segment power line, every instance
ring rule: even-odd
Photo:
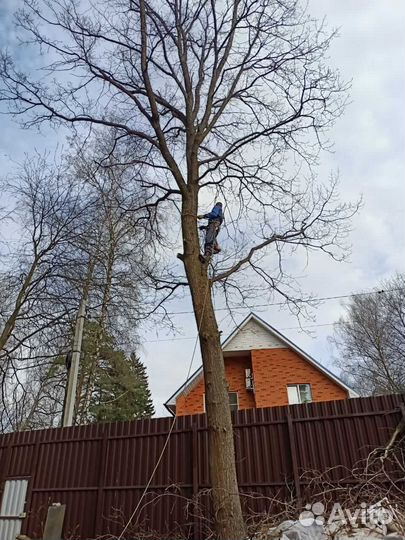
[[[399,290],[403,290],[403,288],[396,288],[394,289],[382,290],[359,293],[354,293],[350,294],[325,297],[320,297],[312,299],[314,301],[321,301],[338,299],[361,296],[375,294],[381,294],[389,292],[394,292]],[[321,324],[317,324],[280,328],[279,330],[281,331],[316,328],[321,327],[332,326],[336,323],[323,323]],[[194,340],[195,336],[190,337],[168,338],[146,340],[142,343],[153,343],[177,341]],[[281,303],[259,304],[252,306],[235,308],[235,311],[245,309],[253,309],[261,307],[284,305],[286,302],[279,302]],[[174,312],[168,313],[169,315],[180,314],[192,314],[194,311],[182,311],[180,312]],[[216,308],[216,311],[228,310],[230,308]]]
[[[143,343],[149,343],[168,342],[175,341],[194,340],[196,336],[191,336],[189,337],[170,338],[166,338],[151,340],[144,340]],[[306,329],[318,327],[332,326],[336,323],[326,323],[322,324],[317,324],[301,326],[288,327],[277,329],[280,331],[292,330],[297,329]]]
[[[323,301],[339,299],[348,298],[367,295],[375,294],[379,294],[401,290],[404,288],[396,288],[394,289],[382,290],[366,292],[332,296],[324,297],[312,298],[308,300],[304,300],[300,299],[294,301],[297,303],[304,303],[318,301]],[[280,306],[285,305],[286,301],[281,302],[261,304],[257,304],[253,306],[242,306],[233,308],[236,311],[241,310],[261,308],[261,307]],[[191,310],[189,311],[180,311],[166,312],[167,315],[176,315],[191,314],[195,313]],[[228,306],[221,308],[216,308],[215,311],[220,311],[229,310]]]

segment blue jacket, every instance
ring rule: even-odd
[[[211,212],[204,215],[204,218],[208,219],[210,221],[215,220],[219,220],[222,224],[223,218],[223,214],[222,207],[219,205],[215,205],[211,211]]]

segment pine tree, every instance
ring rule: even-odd
[[[149,387],[148,378],[145,365],[141,361],[139,357],[138,358],[134,352],[130,354],[130,361],[135,375],[138,382],[138,397],[139,399],[137,405],[138,414],[140,415],[139,418],[148,418],[154,415],[154,409],[153,402],[151,394]]]
[[[81,422],[102,422],[123,421],[150,417],[154,414],[154,410],[145,367],[137,356],[133,353],[129,356],[123,351],[115,347],[113,338],[109,334],[100,335],[98,323],[87,323],[83,341],[83,353],[81,359],[81,368],[82,372],[80,378],[83,382],[78,397],[78,417]],[[91,377],[93,391],[88,401],[80,398],[80,394],[86,395],[85,388],[86,382]]]
[[[127,356],[123,351],[115,350],[110,346],[106,346],[101,351],[102,363],[97,369],[95,385],[95,392],[89,407],[89,412],[96,422],[123,421],[151,417],[154,413],[153,405],[147,379],[146,368],[135,355]]]

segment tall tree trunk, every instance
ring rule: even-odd
[[[22,307],[27,300],[32,282],[40,260],[40,256],[35,255],[28,272],[24,279],[16,299],[13,310],[6,322],[0,334],[0,353],[3,352],[13,332]]]
[[[247,537],[242,512],[237,481],[233,432],[224,362],[219,333],[211,296],[211,284],[207,274],[207,265],[203,266],[199,260],[199,239],[196,221],[197,209],[197,193],[190,192],[192,196],[183,198],[182,223],[184,250],[184,263],[192,298],[197,326],[200,330],[200,343],[205,383],[205,400],[209,434],[209,462],[213,504],[215,511],[215,523],[216,536],[222,540],[239,540]]]

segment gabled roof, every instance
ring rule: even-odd
[[[272,326],[255,314],[251,312],[233,331],[222,343],[222,348],[225,355],[237,350],[242,351],[237,339],[243,330],[249,323],[253,322],[267,333],[272,342],[271,348],[286,347],[294,351],[341,387],[348,391],[349,397],[358,397],[358,394],[348,386],[342,380],[287,338]],[[165,406],[173,415],[175,411],[176,399],[187,389],[191,389],[203,374],[203,369],[201,365],[189,378],[165,403]],[[255,347],[249,347],[245,350],[250,350]]]

